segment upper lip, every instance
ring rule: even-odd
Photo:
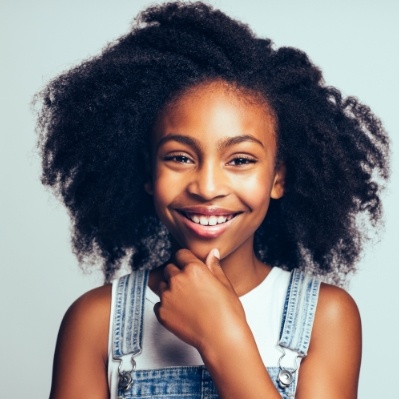
[[[182,207],[176,208],[175,207],[176,211],[184,213],[200,215],[209,216],[220,216],[236,214],[243,212],[241,211],[233,210],[220,207],[212,206],[207,207],[203,206],[188,206],[186,207]]]

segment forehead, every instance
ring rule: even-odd
[[[216,136],[223,135],[227,137],[242,134],[254,134],[266,137],[275,137],[276,126],[274,114],[263,96],[246,89],[242,89],[223,81],[213,81],[204,83],[191,87],[167,104],[158,119],[154,129],[159,134],[175,133],[194,134],[199,138],[203,135],[211,133]]]

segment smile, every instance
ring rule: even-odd
[[[215,238],[221,236],[230,226],[235,221],[237,216],[244,212],[240,211],[235,211],[230,209],[215,207],[210,207],[197,206],[193,207],[187,207],[174,210],[181,216],[184,225],[191,233],[198,237],[205,238]]]
[[[235,214],[225,215],[218,215],[220,216],[215,215],[205,216],[207,215],[198,214],[184,213],[184,216],[193,222],[197,224],[199,224],[203,226],[213,226],[226,223],[232,219],[236,216]]]

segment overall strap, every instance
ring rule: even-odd
[[[128,275],[121,277],[117,282],[117,291],[114,305],[113,354],[114,359],[119,359],[124,355],[131,354],[132,358],[141,352],[142,348],[143,313],[145,297],[145,292],[149,274],[148,270],[137,270]]]
[[[287,348],[297,352],[300,357],[306,357],[310,341],[314,318],[317,304],[320,285],[320,279],[296,269],[292,272],[287,292],[283,315],[279,346],[283,348]]]

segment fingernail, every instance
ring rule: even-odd
[[[216,248],[214,249],[213,250],[213,254],[216,258],[220,260],[220,253],[218,249]]]

